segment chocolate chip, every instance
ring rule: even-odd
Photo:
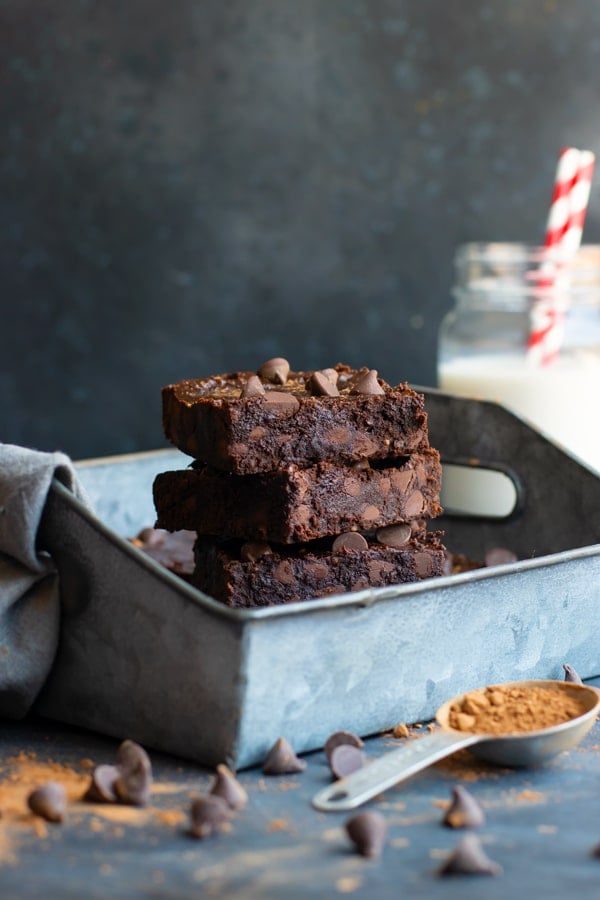
[[[280,408],[282,412],[289,413],[293,413],[297,411],[300,405],[298,400],[292,393],[271,390],[265,392],[265,402],[270,406]]]
[[[376,811],[369,810],[355,815],[346,821],[345,826],[348,836],[355,845],[360,854],[369,858],[377,858],[381,856],[385,842],[387,829],[386,822],[382,814]]]
[[[272,550],[269,544],[265,542],[255,541],[244,543],[240,549],[240,557],[242,562],[255,562],[264,557],[272,554]]]
[[[377,380],[377,370],[369,370],[363,375],[362,375],[355,380],[351,389],[351,394],[372,395],[383,395],[385,392]]]
[[[28,808],[35,814],[50,822],[62,822],[65,816],[67,803],[66,792],[62,784],[51,781],[37,788],[30,793],[27,799]]]
[[[272,358],[261,365],[257,371],[257,375],[271,383],[281,385],[285,384],[288,378],[290,370],[289,362],[283,358]]]
[[[225,764],[219,764],[216,769],[216,778],[210,790],[210,795],[219,797],[225,801],[231,809],[239,809],[246,805],[248,798],[248,794],[236,778],[232,771]]]
[[[117,766],[119,773],[114,785],[114,791],[121,802],[137,806],[143,806],[147,804],[150,798],[152,783],[152,769],[149,757],[144,749],[138,744],[130,740],[125,740],[119,747],[117,753]]]
[[[498,547],[486,551],[485,556],[485,566],[489,567],[509,563],[516,562],[518,558],[515,553],[506,548]]]
[[[485,816],[481,807],[475,798],[462,785],[457,785],[452,790],[452,802],[443,819],[443,824],[449,827],[456,828],[476,828],[482,825],[485,821]]]
[[[425,507],[425,499],[421,491],[415,489],[406,500],[404,506],[404,512],[407,517],[412,519],[420,515],[423,511]]]
[[[479,838],[474,834],[469,833],[464,836],[438,871],[440,876],[453,875],[496,875],[501,874],[502,870],[501,866],[489,858],[482,848]]]
[[[333,384],[337,386],[338,376],[338,371],[334,368],[325,368],[320,370]]]
[[[113,803],[117,801],[117,796],[115,792],[115,783],[120,773],[117,766],[104,764],[96,767],[93,772],[90,784],[85,794],[83,799],[92,802],[106,802]]]
[[[266,392],[260,378],[256,375],[251,375],[243,386],[241,393],[241,398],[248,399],[259,397],[264,397]]]
[[[399,548],[403,546],[410,540],[412,532],[410,524],[406,523],[400,523],[400,524],[384,527],[377,530],[376,535],[377,541],[382,544],[394,548]]]
[[[284,737],[279,737],[271,748],[266,758],[262,768],[263,773],[270,775],[299,773],[305,769],[307,765],[305,761],[298,758],[290,744]]]
[[[327,739],[323,748],[329,762],[332,751],[338,746],[344,744],[348,744],[361,749],[365,744],[359,736],[351,732],[343,730],[340,730],[332,733]]]
[[[570,664],[564,663],[563,667],[565,674],[564,680],[567,682],[582,684],[583,682],[581,678],[577,672]]]
[[[339,392],[335,383],[323,372],[318,371],[313,373],[307,384],[307,391],[313,396],[325,396],[334,397],[339,396]]]
[[[191,826],[190,830],[192,835],[199,839],[204,839],[216,831],[232,817],[232,812],[228,804],[222,797],[214,795],[199,796],[193,800],[190,808]]]
[[[352,468],[358,471],[365,471],[371,468],[368,458],[362,458],[350,464]]]
[[[364,766],[365,758],[363,751],[359,747],[346,743],[334,747],[330,754],[329,761],[332,774],[336,779],[345,777]]]
[[[332,552],[338,552],[342,550],[351,551],[363,551],[368,549],[368,543],[364,536],[357,532],[346,532],[337,536],[333,542],[332,547]]]

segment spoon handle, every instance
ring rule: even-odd
[[[461,749],[478,742],[482,737],[470,733],[460,734],[442,730],[438,730],[418,739],[413,740],[399,748],[381,756],[350,775],[335,782],[317,793],[312,800],[313,806],[322,811],[339,811],[353,809],[381,792],[439,760]]]

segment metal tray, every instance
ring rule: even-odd
[[[211,765],[226,761],[236,769],[260,763],[276,738],[284,734],[299,753],[321,747],[331,731],[344,728],[366,736],[405,722],[426,721],[447,698],[482,684],[529,678],[563,678],[562,663],[568,661],[584,678],[600,675],[600,478],[502,406],[422,389],[426,396],[432,445],[439,449],[444,460],[498,469],[511,477],[518,497],[514,513],[501,519],[444,516],[439,522],[449,546],[478,559],[491,546],[511,547],[521,561],[409,585],[331,596],[295,605],[231,611],[166,571],[125,539],[155,520],[150,487],[156,472],[188,465],[189,458],[170,450],[78,463],[78,472],[98,512],[95,518],[58,482],[53,484],[40,531],[40,542],[55,558],[60,574],[63,607],[60,646],[53,670],[36,706],[41,714],[118,737],[131,737],[150,747]]]

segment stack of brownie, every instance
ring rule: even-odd
[[[272,359],[257,370],[183,381],[163,388],[163,426],[167,439],[194,459],[189,469],[159,473],[153,487],[158,529],[195,531],[197,535],[192,581],[200,590],[232,607],[257,607],[298,601],[372,587],[412,582],[443,574],[446,555],[439,533],[427,531],[427,522],[440,514],[441,463],[438,451],[429,446],[424,398],[404,383],[392,388],[371,369],[354,370],[344,365],[313,372],[292,372],[285,359]]]

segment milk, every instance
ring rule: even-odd
[[[562,354],[554,364],[544,366],[531,363],[524,353],[456,357],[449,361],[440,361],[438,368],[439,388],[449,393],[498,402],[515,412],[600,474],[600,354],[596,348],[579,349],[569,354]],[[489,471],[478,473],[489,481],[476,483],[469,477],[475,474],[466,470],[445,470],[441,503],[448,509],[459,507],[475,513],[488,512],[495,515],[506,515],[514,504],[515,490],[506,478]]]

